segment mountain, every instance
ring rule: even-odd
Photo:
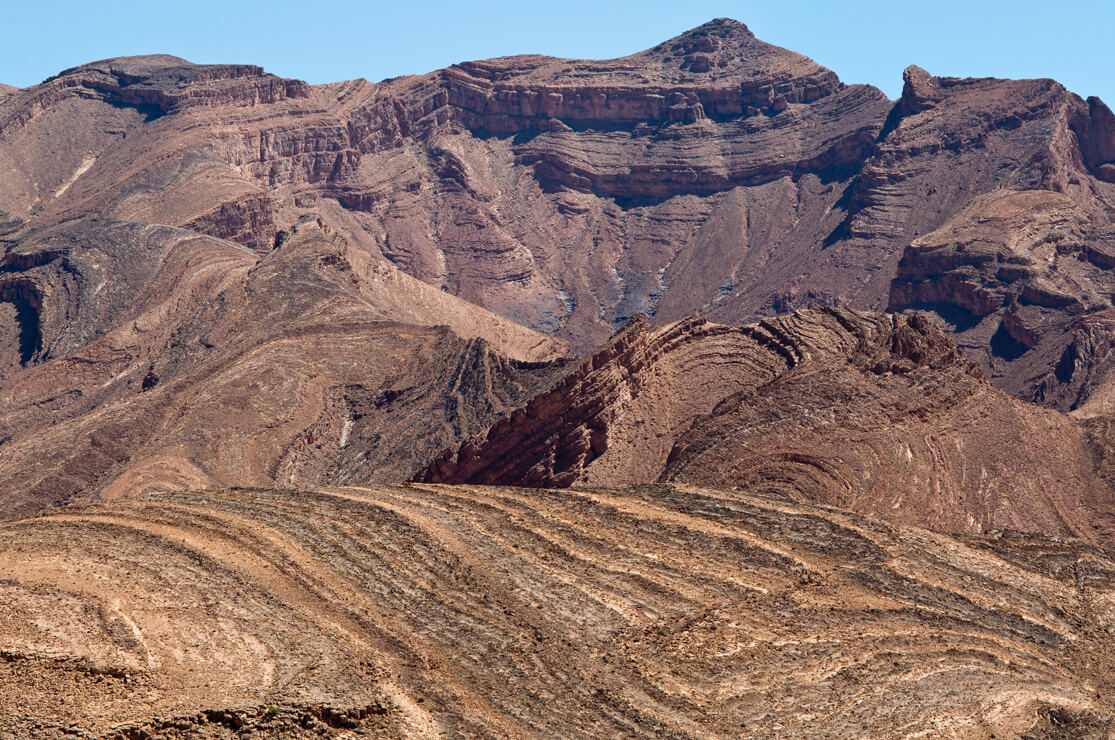
[[[628,58],[588,61],[527,55],[467,63],[419,76],[309,86],[248,65],[198,65],[170,55],[115,58],[74,67],[29,88],[0,88],[0,697],[0,737],[177,737],[1106,737],[1115,732],[1111,632],[1115,627],[1115,115],[1050,80],[955,79],[908,67],[899,101],[755,38],[744,24],[720,18]]]
[[[1101,255],[1115,191],[1115,118],[1099,99],[1082,100],[1051,80],[936,79],[917,67],[906,70],[903,97],[895,103],[870,86],[849,85],[803,56],[761,42],[742,24],[721,18],[632,57],[595,62],[524,56],[461,64],[423,76],[311,86],[246,65],[195,65],[167,55],[114,59],[69,69],[37,86],[11,92],[0,106],[0,218],[15,236],[84,216],[181,226],[267,252],[279,232],[309,213],[320,214],[356,248],[513,321],[568,339],[579,353],[592,350],[637,312],[668,322],[698,311],[731,325],[819,304],[871,309],[939,308],[947,320],[958,301],[943,276],[909,269],[908,246],[970,211],[979,197],[1000,190],[1062,195],[1075,205],[1082,235]],[[998,314],[964,339],[966,353],[994,371],[1004,388],[1065,408],[1076,384],[1055,378],[1044,392],[1035,392],[1033,375],[1052,372],[1078,326],[1069,306],[1053,305],[1041,322],[1044,344],[1035,361],[1013,362],[1022,347],[992,348],[988,337],[1024,333],[1015,318],[1000,333]],[[907,281],[930,282],[911,293]]]
[[[817,438],[849,433],[870,418],[914,419],[929,433],[946,420],[904,399],[940,387],[950,413],[970,402],[996,409],[972,439],[1020,434],[1013,443],[1057,452],[1030,477],[965,444],[942,479],[926,447],[913,497],[901,491],[911,471],[893,457],[916,441],[884,429],[886,473],[832,450],[851,469],[796,496],[958,530],[1011,525],[1092,538],[1108,524],[1083,521],[1104,506],[1079,503],[1103,472],[1111,402],[1112,294],[1115,118],[1098,99],[1082,100],[1050,80],[940,79],[911,66],[898,102],[868,86],[848,85],[804,56],[760,42],[743,24],[721,18],[631,57],[596,62],[525,56],[459,64],[424,76],[312,86],[246,65],[199,65],[161,54],[85,64],[2,98],[0,119],[0,512],[15,514],[79,498],[122,495],[135,489],[436,479],[476,480],[443,457],[468,458],[482,432],[502,451],[480,479],[515,484],[673,480],[735,485],[749,477],[740,428],[754,391],[794,405],[775,380],[809,374],[766,330],[825,325],[802,341],[831,388],[804,387],[811,404],[839,405],[841,383],[864,389],[872,400]],[[957,357],[901,378],[861,371],[892,330],[918,335],[941,357],[952,355],[926,325],[846,314],[808,314],[809,307],[836,306],[928,314],[1006,393],[1075,415],[1049,416],[990,392]],[[565,357],[592,356],[592,366],[636,349],[646,355],[619,385],[591,371],[580,382]],[[994,504],[978,481],[993,472],[1045,502],[1038,507]],[[530,422],[549,437],[498,419],[551,406],[571,415]],[[633,315],[670,327],[658,339],[644,326],[599,349]],[[1061,512],[1045,489],[1066,490],[1074,513]],[[900,471],[891,494],[870,476]],[[645,384],[638,411],[621,395]],[[965,495],[938,501],[937,484]],[[694,311],[723,326],[705,329]]]
[[[1004,532],[958,538],[882,523],[844,512],[731,492],[676,486],[567,490],[382,485],[302,491],[242,490],[153,494],[0,523],[0,699],[18,711],[0,713],[0,732],[14,736],[173,737],[724,737],[1104,737],[1114,726],[1110,599],[1115,590],[1113,551],[1075,541]]]
[[[525,57],[464,64],[427,75],[372,84],[360,81],[313,87],[242,65],[195,65],[166,55],[119,59],[79,66],[14,96],[0,109],[0,206],[22,227],[52,225],[78,214],[187,227],[266,251],[277,232],[309,211],[319,212],[357,247],[387,258],[414,276],[534,328],[557,332],[583,350],[594,346],[636,311],[650,312],[674,283],[683,294],[701,288],[680,310],[688,313],[718,292],[693,272],[718,255],[721,245],[698,245],[687,269],[666,269],[689,241],[708,242],[696,233],[725,193],[740,185],[762,202],[752,207],[771,214],[751,221],[784,221],[796,180],[807,173],[852,170],[869,151],[891,105],[875,88],[843,86],[834,74],[798,55],[760,42],[740,23],[717,21],[636,56],[604,63]],[[720,218],[738,221],[742,205],[732,202]],[[840,194],[828,189],[825,208]],[[786,188],[749,188],[777,182]],[[827,189],[812,176],[810,188]]]

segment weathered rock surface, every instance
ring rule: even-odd
[[[1115,284],[1115,117],[1099,99],[1082,100],[1051,80],[940,79],[911,66],[897,103],[721,18],[631,57],[593,62],[528,56],[464,63],[423,76],[311,86],[246,65],[199,65],[160,55],[82,64],[25,90],[0,86],[0,519],[0,544],[0,706],[0,736],[30,736],[967,737],[1105,737],[1115,733],[1111,633],[1115,628]],[[432,486],[439,481],[543,487],[531,489]]]
[[[1115,294],[1115,226],[1095,222],[1067,195],[1047,190],[997,190],[976,199],[968,208],[941,228],[916,240],[906,249],[890,292],[890,310],[928,309],[943,317],[968,355],[990,369],[998,384],[1017,396],[1069,411],[1090,398],[1108,372],[1104,331]]]
[[[989,384],[978,367],[960,356],[952,342],[926,319],[831,310],[814,310],[738,328],[691,320],[657,328],[636,321],[556,386],[433,463],[417,478],[426,482],[504,484],[511,481],[542,486],[619,485],[660,480],[735,488],[796,501],[824,504],[947,532],[1009,528],[1109,541],[1115,533],[1115,505],[1109,485],[1098,476],[1092,459],[1102,441],[1088,441],[1067,416],[1012,399]]]
[[[453,440],[465,438],[535,394],[561,366],[562,343],[497,317],[413,279],[384,262],[372,263],[317,219],[307,219],[285,235],[280,246],[263,258],[236,244],[176,229],[116,222],[73,222],[30,236],[8,251],[0,278],[0,296],[14,309],[4,330],[18,335],[19,357],[10,351],[0,375],[0,512],[9,515],[81,498],[122,496],[150,487],[195,487],[405,479]]]
[[[302,491],[241,490],[148,495],[0,523],[0,701],[21,710],[0,714],[0,732],[17,736],[202,737],[759,737],[1103,737],[1113,729],[1115,558],[1110,550],[1081,542],[1005,532],[958,538],[880,523],[851,514],[735,492],[675,486],[550,491],[419,486],[376,486]]]

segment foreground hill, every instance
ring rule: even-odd
[[[856,515],[731,492],[673,486],[549,491],[413,485],[295,491],[239,490],[150,495],[0,523],[0,700],[21,710],[0,715],[0,735],[166,737],[470,736],[495,737],[1101,737],[1113,730],[1115,553],[1083,542],[1001,532],[958,538],[879,523]]]

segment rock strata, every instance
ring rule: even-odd
[[[33,87],[5,94],[0,114],[0,231],[30,232],[86,216],[186,227],[267,253],[278,233],[309,213],[321,213],[357,248],[431,285],[536,329],[557,334],[583,353],[593,350],[638,311],[669,322],[700,310],[721,323],[737,324],[801,308],[838,305],[884,310],[905,247],[965,212],[980,196],[1002,189],[1059,193],[1074,203],[1094,231],[1102,231],[1115,201],[1115,118],[1099,99],[1082,100],[1051,80],[940,79],[917,67],[906,70],[903,96],[895,103],[870,86],[844,84],[831,72],[799,54],[764,43],[739,22],[718,19],[635,55],[591,62],[530,55],[462,63],[430,74],[371,83],[361,80],[316,86],[276,77],[250,65],[196,65],[166,55],[116,59],[76,67]],[[1013,379],[1002,386],[1021,393]]]
[[[33,235],[9,253],[0,280],[5,332],[20,344],[0,372],[0,514],[27,513],[75,499],[129,495],[144,489],[406,478],[452,441],[469,436],[540,390],[562,366],[563,345],[427,286],[385,263],[371,264],[319,219],[309,218],[288,232],[281,246],[262,259],[240,245],[176,229],[115,222],[72,223]]]
[[[778,738],[951,736],[1101,737],[1113,730],[1111,620],[1115,565],[1110,551],[1084,542],[1006,532],[957,537],[886,524],[844,512],[731,491],[664,485],[626,489],[534,490],[471,487],[403,486],[160,494],[70,509],[0,524],[0,701],[21,710],[0,715],[0,733],[18,736],[176,737],[360,737],[369,736]]]
[[[846,310],[814,310],[738,328],[691,320],[656,328],[638,320],[554,387],[434,462],[416,479],[428,482],[559,486],[616,485],[663,480],[734,488],[795,501],[819,503],[948,532],[1011,528],[1106,541],[1115,531],[1108,484],[1098,476],[1093,459],[1107,444],[1085,437],[1068,417],[1012,399],[988,383],[979,367],[961,356],[951,341],[927,319],[859,313]]]

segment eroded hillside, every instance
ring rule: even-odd
[[[38,235],[8,253],[0,286],[21,286],[40,327],[23,363],[16,357],[0,374],[0,514],[26,513],[79,498],[126,496],[145,489],[407,479],[448,443],[475,433],[537,393],[563,365],[564,345],[423,284],[381,261],[370,261],[317,219],[308,218],[283,235],[282,245],[262,258],[233,243],[176,229],[112,222],[67,224]]]

